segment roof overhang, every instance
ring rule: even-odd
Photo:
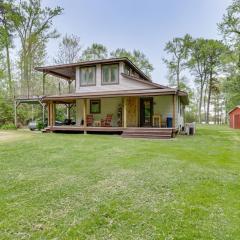
[[[85,66],[91,66],[99,64],[108,64],[115,63],[124,62],[127,64],[139,74],[144,80],[151,81],[151,79],[144,73],[134,64],[127,58],[112,58],[110,59],[106,59],[90,61],[83,61],[76,63],[65,64],[48,66],[38,67],[35,68],[35,70],[52,75],[61,78],[65,79],[69,81],[71,80],[75,80],[76,76],[76,68],[78,67]]]

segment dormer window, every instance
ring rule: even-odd
[[[96,68],[95,66],[93,67],[86,67],[80,68],[80,86],[92,86],[96,85]]]
[[[102,68],[102,83],[103,85],[112,84],[118,84],[119,82],[119,65],[117,64],[114,64],[110,65],[103,65]]]

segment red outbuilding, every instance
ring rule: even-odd
[[[240,129],[240,105],[238,106],[237,106],[229,112],[230,126],[231,128]]]

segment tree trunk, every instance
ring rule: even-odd
[[[6,47],[6,60],[7,64],[8,80],[8,84],[10,97],[13,97],[14,94],[13,93],[12,79],[11,70],[11,63],[10,59],[9,46],[7,42]]]
[[[178,60],[176,73],[177,75],[177,89],[180,90],[180,60]]]
[[[199,105],[198,116],[198,120],[200,124],[201,122],[201,116],[202,110],[201,112],[202,104],[203,90],[203,84],[201,82],[200,94]]]
[[[220,101],[220,97],[218,94],[217,105],[218,103],[218,107],[217,111],[218,109],[217,115],[218,113],[218,125],[222,124],[221,123],[221,116],[220,112],[221,114]]]
[[[215,97],[214,106],[215,104],[214,109],[214,123],[216,126],[217,120],[217,101]]]
[[[30,93],[30,88],[28,76],[28,58],[26,55],[24,58],[24,81],[26,82],[27,92],[27,96],[29,99]]]
[[[209,124],[209,119],[210,105],[211,100],[212,88],[212,73],[210,73],[209,84],[208,94],[207,107],[206,119],[206,123]]]
[[[5,14],[3,14],[3,18],[2,23],[3,23],[3,27],[7,36],[6,41],[5,39],[6,56],[6,61],[8,77],[8,86],[9,94],[12,99],[13,96],[13,89],[12,82],[11,67],[10,54],[9,49],[10,41],[11,41],[8,27],[6,17],[5,19]]]
[[[22,57],[21,62],[22,60],[22,69],[23,67],[22,72],[23,72],[22,77],[21,84],[24,86],[25,85],[27,89],[26,88],[27,92],[27,97],[31,96],[30,95],[29,87],[30,89],[28,78],[28,59],[27,52],[23,47]],[[25,93],[25,90],[24,91]]]
[[[204,92],[204,98],[203,96],[204,100],[204,118],[206,119],[204,119],[206,123],[207,117],[207,112],[206,107],[207,109],[206,105],[207,101],[207,93],[208,89],[207,85],[209,84],[206,84]]]

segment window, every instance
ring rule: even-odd
[[[113,64],[115,65],[104,65],[102,68],[102,84],[118,84],[119,80],[119,69],[117,64]]]
[[[96,85],[96,67],[83,67],[85,68],[80,68],[80,86],[89,86]]]
[[[96,114],[101,112],[101,107],[100,100],[90,100],[90,113],[92,114]]]

